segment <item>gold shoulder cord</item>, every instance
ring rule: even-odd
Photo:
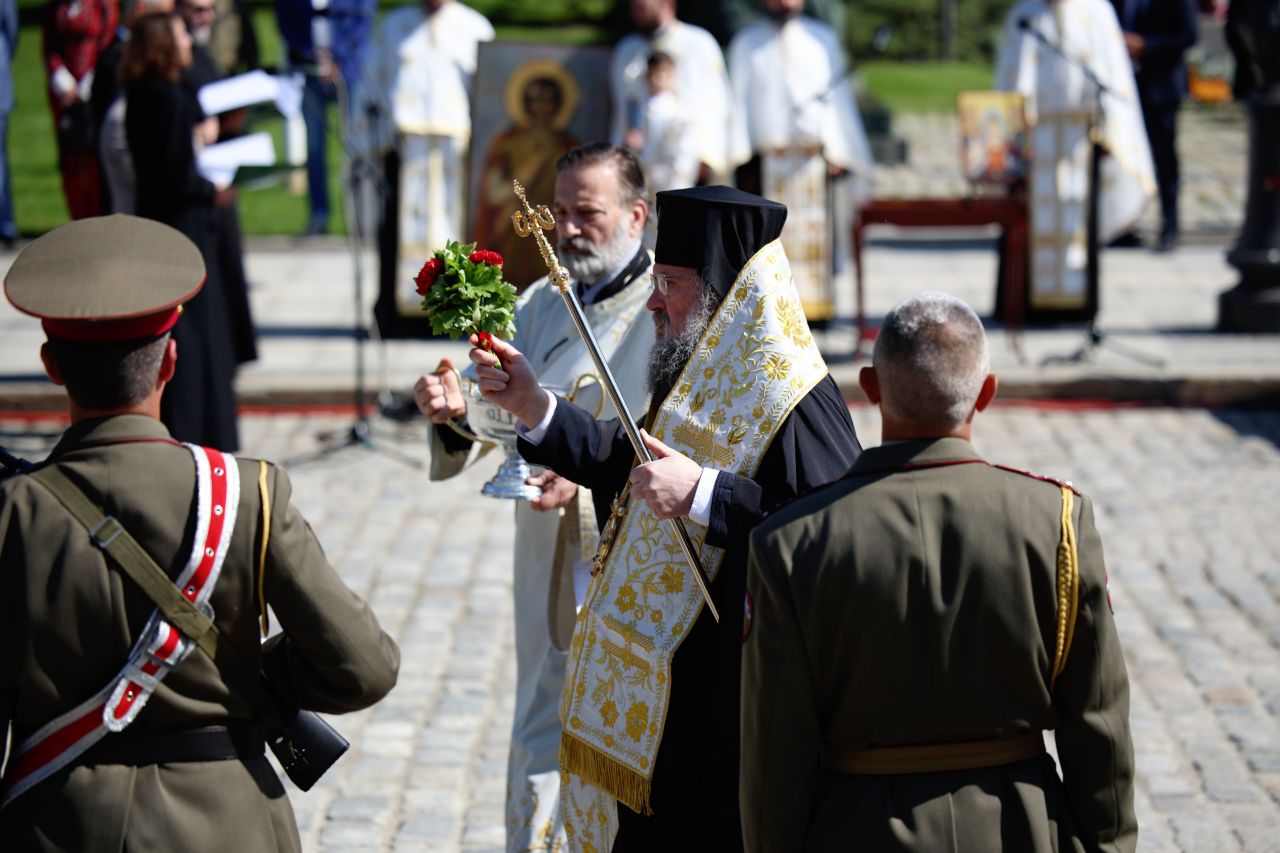
[[[1061,536],[1056,553],[1057,581],[1057,614],[1055,654],[1051,678],[1051,685],[1063,671],[1071,645],[1078,611],[1079,581],[1078,546],[1072,517],[1074,493],[1070,487],[1062,486]]]
[[[261,618],[261,630],[264,637],[269,633],[269,621],[267,605],[264,593],[265,571],[265,563],[270,533],[271,508],[267,480],[268,465],[266,461],[260,460],[258,484],[261,499],[262,519],[262,534],[260,548],[256,589]]]

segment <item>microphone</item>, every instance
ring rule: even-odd
[[[1035,26],[1031,18],[1025,17],[1016,20],[1016,28],[1027,33],[1046,48],[1055,54],[1067,63],[1076,67],[1096,89],[1099,96],[1111,93],[1111,89],[1103,83],[1090,66],[1081,58],[1068,55],[1060,44],[1050,39],[1045,33]]]

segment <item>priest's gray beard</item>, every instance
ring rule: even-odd
[[[631,258],[637,240],[628,234],[629,220],[622,216],[614,232],[602,246],[598,246],[582,235],[559,240],[557,247],[560,261],[573,279],[586,285],[597,284],[606,275],[623,267]]]
[[[687,317],[685,328],[679,333],[674,332],[666,312],[660,311],[653,314],[656,330],[656,340],[650,351],[647,370],[647,384],[653,400],[660,403],[667,397],[690,358],[696,350],[719,304],[719,295],[709,286],[702,286],[699,301]]]

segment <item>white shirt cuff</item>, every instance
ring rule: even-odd
[[[719,471],[712,468],[703,468],[695,492],[691,508],[688,514],[690,520],[704,526],[709,526],[712,498]]]
[[[540,444],[550,424],[556,410],[557,400],[555,395],[543,389],[548,399],[548,408],[543,418],[536,426],[529,428],[521,422],[516,423],[515,430],[517,435],[534,445]]]

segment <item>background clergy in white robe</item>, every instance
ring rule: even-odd
[[[1029,309],[1034,312],[1082,310],[1087,299],[1087,255],[1086,232],[1088,203],[1089,125],[1097,90],[1078,67],[1059,56],[1035,37],[1035,31],[1090,68],[1108,90],[1102,97],[1099,129],[1104,150],[1098,189],[1099,245],[1130,228],[1155,192],[1154,171],[1131,66],[1114,10],[1108,0],[1021,0],[1009,12],[996,65],[996,88],[1020,92],[1025,98],[1031,137],[1032,165],[1028,188],[1031,241]]]
[[[539,502],[515,501],[514,599],[516,652],[516,699],[509,758],[506,814],[508,851],[564,850],[567,844],[561,807],[558,753],[561,732],[559,712],[568,646],[578,608],[584,598],[599,535],[590,491],[550,475],[554,479]],[[588,321],[634,418],[642,417],[649,406],[645,375],[655,327],[645,307],[651,290],[651,258],[640,241],[648,213],[643,170],[632,151],[605,143],[593,143],[570,151],[559,160],[555,196],[559,259],[571,274]],[[547,387],[568,388],[596,370],[557,289],[544,277],[525,290],[517,307],[515,341]],[[451,372],[421,377],[414,390],[418,406],[433,422],[431,480],[456,476],[476,454],[477,447],[459,436],[447,422],[452,417],[464,418],[466,406]],[[598,383],[583,386],[574,401],[589,410],[613,413]]]
[[[838,38],[831,26],[800,13],[804,0],[765,0],[766,17],[740,31],[730,43],[728,64],[734,99],[729,156],[734,168],[759,162],[759,173],[749,166],[739,172],[739,186],[788,205],[789,217],[782,237],[809,318],[828,319],[834,311],[833,272],[849,270],[849,234],[857,199],[869,192],[873,160]],[[828,197],[827,176],[852,176],[836,183],[840,197]]]
[[[377,30],[353,117],[370,156],[377,157],[393,150],[398,154],[398,178],[383,188],[396,200],[387,206],[398,223],[398,245],[383,246],[383,279],[393,276],[396,311],[418,317],[420,299],[412,280],[423,261],[450,239],[464,240],[465,158],[471,130],[470,85],[476,68],[478,44],[493,39],[494,29],[483,15],[454,0],[426,0],[389,12]]]
[[[624,144],[629,130],[642,126],[643,114],[649,95],[646,79],[647,61],[652,52],[664,52],[674,60],[676,79],[673,93],[680,102],[682,112],[691,117],[695,149],[705,180],[727,173],[730,90],[721,48],[712,35],[701,28],[676,19],[676,0],[630,0],[632,19],[637,31],[626,36],[617,43],[610,61],[610,83],[613,111],[610,139],[616,144]]]

